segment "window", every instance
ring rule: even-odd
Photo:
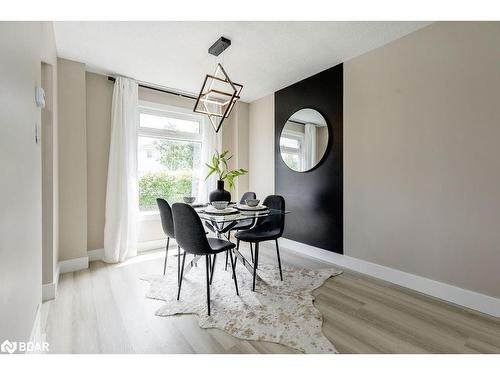
[[[167,200],[170,204],[181,201],[183,196],[196,196],[198,189],[201,152],[201,132],[202,118],[185,109],[158,105],[149,103],[142,103],[139,107],[138,142],[138,167],[139,207],[141,212],[158,212],[156,198],[161,197]]]
[[[304,138],[303,133],[296,132],[292,131],[283,130],[280,139],[280,152],[282,157],[285,161],[287,165],[291,168],[295,170],[301,170],[302,166],[303,158],[301,157],[302,153],[302,146]]]

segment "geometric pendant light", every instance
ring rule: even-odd
[[[228,75],[219,62],[213,75],[207,74],[205,78],[201,89],[195,104],[194,112],[206,114],[208,117],[217,134],[222,125],[224,120],[229,117],[236,101],[240,99],[240,95],[243,85],[232,82]],[[209,49],[209,52],[217,56],[219,54],[230,45],[230,40],[222,37]]]

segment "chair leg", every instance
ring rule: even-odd
[[[240,241],[241,240],[237,239],[237,245],[236,250],[239,250]],[[238,257],[237,258],[236,255],[234,260],[236,265],[237,263]]]
[[[177,266],[178,270],[177,274],[178,278],[178,286],[180,283],[180,257],[181,259],[180,252],[180,246],[178,246],[177,249],[178,254],[177,259]]]
[[[236,294],[239,296],[238,286],[237,281],[235,270],[235,263],[233,257],[232,250],[229,250],[229,252],[231,263],[232,270],[235,287],[236,290]]]
[[[259,248],[259,244],[257,241],[255,244],[255,257],[253,275],[253,286],[252,291],[255,291],[256,275],[257,268],[258,266]]]
[[[166,272],[166,268],[167,262],[168,252],[170,237],[167,237],[167,244],[165,249],[165,253],[164,266],[163,274],[164,276]]]
[[[276,244],[276,248],[278,261],[280,276],[281,281],[283,281],[282,270],[280,258],[279,248],[278,244],[278,240],[276,238],[275,242]]]
[[[210,262],[209,255],[206,255],[206,276],[207,294],[207,300],[208,316],[210,316],[210,275],[209,277],[210,269]]]
[[[250,245],[251,257],[253,263],[254,261],[254,257],[253,246],[251,242],[249,243]]]
[[[214,273],[216,258],[216,254],[214,254],[213,257],[211,264],[210,282],[210,286],[212,283]]]
[[[225,264],[225,271],[227,271],[228,263],[228,251],[226,251]],[[227,240],[230,241],[231,231],[228,231],[227,236]]]
[[[185,261],[186,255],[186,251],[184,251],[182,263],[182,266],[180,275],[180,279],[178,287],[178,291],[177,300],[181,299],[180,298],[181,289],[183,276]]]

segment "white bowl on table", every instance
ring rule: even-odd
[[[259,204],[260,200],[258,199],[246,199],[245,202],[247,206],[251,207],[255,207]]]
[[[230,202],[224,201],[215,201],[211,202],[211,204],[215,209],[220,210],[225,210],[227,207],[229,203]]]

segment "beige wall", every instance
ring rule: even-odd
[[[113,84],[109,82],[106,76],[86,72],[86,123],[87,145],[87,244],[88,250],[103,249],[104,237],[105,205],[110,138],[111,108]]]
[[[220,131],[222,133],[221,150],[228,150],[233,157],[228,164],[230,169],[238,169],[242,168],[248,170],[249,168],[249,144],[248,140],[249,134],[249,122],[248,118],[249,106],[247,103],[237,102],[228,119],[223,124]],[[237,178],[235,181],[235,188],[231,191],[232,201],[238,201],[245,192],[249,191],[248,174]],[[228,185],[224,188],[228,191]]]
[[[233,148],[236,155],[235,168],[242,168],[249,170],[249,103],[238,102],[236,109],[237,110],[236,114],[237,118],[235,126],[235,136],[231,148]],[[249,190],[249,178],[248,174],[238,178],[236,182],[236,192],[238,201],[243,194]]]
[[[42,208],[41,143],[35,144],[35,125],[40,131],[41,121],[41,110],[36,107],[34,99],[34,87],[41,84],[41,61],[56,65],[55,42],[51,23],[39,22],[0,22],[0,171],[2,171],[0,189],[0,340],[25,341],[29,339],[38,307],[41,301],[42,277]]]
[[[59,247],[59,261],[87,256],[87,177],[86,112],[85,65],[77,62],[58,58],[58,95],[59,117]]]
[[[162,92],[139,87],[138,94],[139,100],[152,102],[166,105],[192,109],[194,105],[194,101],[191,99],[183,97],[170,94],[162,93]]]
[[[500,23],[458,22],[454,23],[439,22],[344,64],[344,155],[345,250],[348,255],[500,298],[500,232],[498,228],[500,221]]]
[[[254,191],[259,199],[263,199],[268,195],[274,194],[275,189],[274,182],[274,93],[249,104],[249,190]]]

